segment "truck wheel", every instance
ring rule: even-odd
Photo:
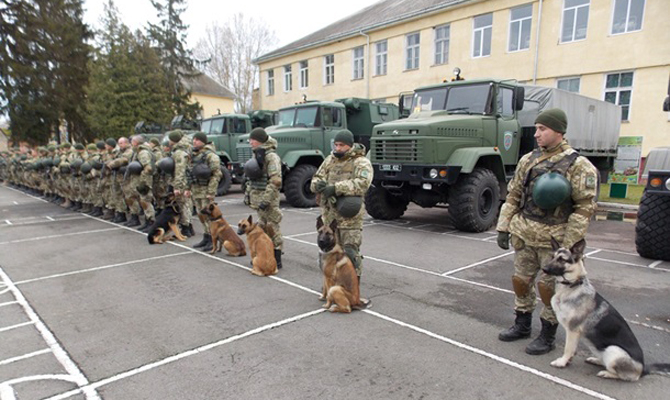
[[[308,164],[304,164],[296,167],[288,174],[284,187],[285,197],[292,206],[301,208],[316,207],[316,195],[310,191],[311,180],[317,169],[313,166]]]
[[[500,190],[498,181],[494,173],[488,169],[476,168],[472,173],[461,176],[458,181],[450,190],[448,202],[449,202],[449,213],[457,229],[467,232],[483,232],[490,228],[495,222],[500,204]]]
[[[670,261],[670,248],[667,243],[670,243],[670,218],[670,196],[663,196],[651,194],[644,192],[641,199],[638,211],[636,225],[636,239],[635,237],[636,249],[640,256],[651,259]]]
[[[222,173],[222,176],[218,184],[217,191],[217,196],[222,196],[226,195],[231,185],[232,181],[232,177],[230,172],[223,164],[220,168]]]
[[[397,219],[403,215],[407,208],[408,202],[402,198],[391,194],[385,189],[380,186],[375,186],[374,184],[369,187],[365,197],[365,205],[367,213],[375,219],[388,220]]]

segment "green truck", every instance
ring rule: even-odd
[[[375,125],[397,119],[399,115],[397,105],[385,103],[375,103],[367,99],[347,98],[331,102],[317,101],[308,101],[279,109],[277,125],[267,127],[267,133],[278,141],[278,155],[282,158],[283,170],[283,190],[289,203],[296,207],[313,207],[317,204],[315,196],[309,189],[312,177],[325,158],[332,150],[333,139],[338,132],[349,129],[354,135],[355,141],[363,144],[368,148],[371,132]],[[242,135],[237,138],[237,163],[234,168],[239,168],[253,155],[248,141],[249,135]]]
[[[604,177],[611,168],[616,155],[621,116],[620,108],[610,103],[551,88],[522,85],[513,80],[478,79],[454,81],[420,88],[414,91],[409,117],[397,121],[376,125],[371,136],[369,156],[374,168],[374,178],[365,200],[367,212],[374,218],[388,220],[402,217],[410,201],[425,208],[446,204],[453,223],[457,229],[469,232],[483,232],[495,223],[501,202],[506,195],[506,184],[513,176],[518,160],[536,146],[534,138],[534,119],[541,110],[556,107],[564,109],[568,116],[569,125],[566,137],[573,148],[589,158]]]

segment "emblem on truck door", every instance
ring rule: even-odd
[[[513,140],[513,132],[509,131],[505,131],[507,132],[504,132],[504,140],[503,142],[505,150],[507,151],[511,148]]]

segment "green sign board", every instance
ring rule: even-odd
[[[609,173],[608,181],[611,183],[616,183],[637,184],[638,182],[643,136],[625,136],[619,138],[617,150],[617,157],[614,163],[614,171]]]

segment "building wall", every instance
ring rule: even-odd
[[[205,118],[215,115],[219,113],[234,113],[234,99],[230,98],[215,97],[198,93],[192,93],[192,99],[199,102],[203,106],[203,111],[202,115]]]
[[[670,123],[668,113],[662,112],[662,103],[666,95],[670,73],[670,31],[667,27],[667,17],[670,13],[670,0],[646,0],[641,30],[622,34],[610,34],[615,0],[590,0],[586,39],[565,43],[560,42],[564,0],[543,0],[540,36],[537,52],[537,71],[535,71],[539,1],[506,0],[471,1],[464,5],[393,26],[366,33],[369,37],[370,52],[367,48],[367,38],[362,35],[260,63],[260,101],[256,108],[275,109],[301,101],[303,95],[312,100],[333,100],[337,98],[356,96],[396,102],[399,93],[451,78],[453,69],[459,66],[465,79],[485,77],[511,78],[528,83],[556,87],[558,77],[580,77],[580,94],[604,100],[606,74],[618,72],[633,72],[633,84],[629,119],[622,123],[621,135],[643,136],[643,155],[647,154],[650,148],[670,144]],[[513,52],[507,51],[510,26],[510,8],[532,3],[532,23],[529,49]],[[491,56],[472,58],[473,36],[473,16],[493,13]],[[449,57],[446,64],[434,65],[434,27],[450,23]],[[418,69],[405,70],[405,35],[413,32],[420,32],[420,64]],[[388,41],[388,70],[386,75],[374,76],[375,43],[381,40]],[[353,80],[353,48],[366,45],[364,79]],[[335,84],[324,85],[324,55],[335,54]],[[299,89],[299,62],[304,60],[309,62],[309,87]],[[290,64],[292,68],[293,91],[283,91],[284,66]],[[268,96],[267,73],[270,69],[274,71],[275,93]]]

